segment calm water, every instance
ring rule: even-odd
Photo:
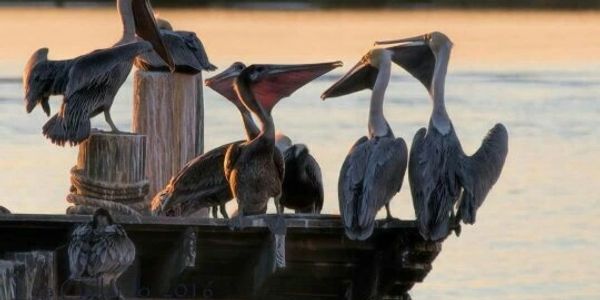
[[[503,174],[479,213],[476,227],[465,227],[460,238],[449,238],[425,283],[417,285],[412,293],[414,299],[600,299],[600,197],[596,188],[600,173],[600,72],[593,66],[581,64],[582,68],[540,67],[517,67],[500,71],[490,71],[482,67],[451,67],[446,90],[448,109],[466,152],[475,152],[486,132],[497,122],[505,123],[510,133],[510,152]],[[18,213],[63,213],[66,207],[65,196],[69,187],[68,172],[76,160],[76,149],[52,146],[40,133],[46,118],[39,109],[29,116],[24,111],[19,73],[22,62],[1,63],[0,96],[0,191],[0,203]],[[349,147],[366,132],[368,91],[322,102],[318,96],[356,61],[349,59],[342,70],[316,81],[280,103],[274,112],[277,127],[297,142],[306,143],[321,164],[326,188],[325,212],[337,213],[337,174]],[[410,144],[413,134],[427,122],[431,106],[424,89],[395,66],[385,105],[385,114],[396,135],[402,137]],[[233,106],[210,91],[206,91],[206,149],[243,137],[240,120]],[[114,119],[123,130],[130,127],[132,86],[129,80],[119,94],[113,109]],[[393,212],[398,218],[414,218],[407,182],[393,202]],[[101,120],[95,120],[96,127],[107,127]],[[55,112],[59,105],[56,100],[52,105]],[[221,58],[228,64],[232,59]]]

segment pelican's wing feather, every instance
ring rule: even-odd
[[[318,187],[318,201],[316,204],[316,211],[319,212],[322,210],[324,199],[324,194],[322,178],[322,173],[319,165],[315,158],[311,155],[307,153],[305,157],[306,160],[305,165],[305,171],[307,175],[309,180],[313,183],[314,186]]]
[[[497,181],[503,168],[508,151],[508,133],[505,127],[501,124],[497,124],[492,128],[484,139],[481,146],[473,156],[467,157],[463,157],[458,173],[460,182],[463,187],[463,191],[459,205],[458,214],[466,224],[472,224],[475,222],[477,209],[481,206],[488,193]]]
[[[383,138],[379,138],[373,145],[368,160],[363,187],[363,198],[359,218],[359,224],[361,228],[372,228],[378,211],[386,204],[400,191],[406,170],[408,159],[408,152],[406,144],[403,139]]]
[[[93,230],[91,224],[85,224],[77,226],[71,235],[71,239],[68,247],[68,251],[70,274],[70,279],[81,278],[85,274],[91,249],[91,242],[93,238]]]
[[[359,201],[362,197],[363,187],[363,183],[370,149],[367,137],[362,137],[351,148],[341,168],[338,184],[338,196],[340,212],[344,224],[347,229],[353,227],[355,217],[358,212],[356,209]]]

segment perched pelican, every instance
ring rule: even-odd
[[[68,247],[70,274],[70,280],[82,282],[94,282],[100,290],[101,299],[105,299],[104,296],[107,291],[112,294],[108,299],[124,299],[117,288],[117,280],[129,267],[133,263],[136,253],[135,246],[129,238],[122,226],[115,224],[108,211],[104,209],[99,209],[94,213],[92,222],[78,226],[71,235],[71,240]]]
[[[308,147],[303,144],[292,144],[291,139],[281,133],[276,133],[276,147],[280,150],[283,155],[285,164],[285,172],[282,187],[282,195],[275,201],[278,213],[283,213],[284,207],[294,209],[296,213],[310,213],[317,214],[321,212],[324,200],[324,196],[322,178],[320,166],[310,153]]]
[[[445,108],[444,93],[446,73],[453,44],[447,36],[437,31],[417,37],[392,41],[377,42],[377,45],[398,44],[389,48],[394,54],[392,60],[418,79],[427,89],[433,102],[433,109],[429,123],[429,127],[420,129],[414,137],[410,153],[409,176],[415,211],[420,232],[424,238],[435,241],[445,238],[453,228],[459,236],[461,219],[465,224],[474,224],[476,217],[476,213],[490,190],[500,176],[508,150],[508,132],[502,124],[496,124],[489,132],[478,151],[473,156],[467,156],[464,152]],[[455,204],[457,208],[456,217],[454,210]]]
[[[91,128],[90,118],[104,112],[106,121],[114,132],[118,131],[111,118],[110,111],[115,95],[128,76],[132,67],[134,58],[141,53],[149,51],[153,48],[172,66],[172,60],[163,43],[155,23],[151,7],[146,0],[117,0],[118,8],[123,24],[123,33],[121,38],[113,47],[94,51],[68,62],[52,62],[45,60],[43,50],[30,61],[26,69],[31,72],[25,76],[27,83],[25,87],[28,109],[34,107],[40,101],[48,112],[47,95],[63,93],[64,97],[60,112],[52,117],[43,127],[43,132],[54,144],[61,145],[69,144],[75,145],[86,139],[89,135]],[[31,99],[28,91],[36,91],[31,93]],[[47,66],[37,68],[41,64]]]
[[[174,176],[164,190],[158,193],[152,201],[152,210],[155,215],[165,214],[172,209],[180,210],[180,215],[187,216],[202,208],[211,207],[220,207],[222,216],[228,218],[224,207],[225,203],[233,199],[233,197],[224,173],[224,160],[227,149],[233,144],[238,144],[245,141],[237,141],[216,148],[192,160]],[[223,72],[205,81],[206,85],[219,93],[236,106],[240,113],[245,127],[247,141],[251,140],[259,134],[259,129],[255,124],[249,111],[242,103],[233,88],[233,82],[245,67],[244,63],[236,62]],[[216,213],[213,208],[213,215],[216,219]]]
[[[202,71],[213,71],[218,68],[210,63],[204,47],[202,43],[195,33],[186,31],[174,31],[170,23],[163,19],[157,18],[157,23],[163,40],[175,63],[175,71],[182,73],[196,74]],[[141,55],[136,59],[135,64],[139,69],[151,71],[169,71],[169,67],[161,57],[154,52],[150,52]]]
[[[309,82],[337,67],[342,66],[341,62],[328,63],[297,65],[252,65],[244,69],[236,79],[235,84],[236,91],[245,106],[257,116],[261,124],[260,134],[250,141],[240,144],[232,144],[227,151],[225,159],[225,174],[231,188],[232,192],[238,203],[238,214],[231,223],[233,227],[242,226],[241,218],[248,215],[264,214],[267,209],[268,198],[279,196],[282,190],[281,186],[284,174],[284,163],[282,157],[274,153],[279,152],[275,147],[275,128],[271,114],[273,107],[283,98],[289,96],[295,91]]]
[[[341,213],[347,236],[353,240],[364,240],[370,237],[374,229],[376,214],[385,205],[388,219],[392,218],[389,206],[391,199],[400,191],[407,166],[408,152],[406,144],[402,138],[395,138],[391,128],[385,118],[383,112],[384,95],[390,80],[392,52],[384,49],[373,49],[363,57],[359,63],[322,95],[323,99],[345,95],[367,88],[372,89],[368,126],[368,135],[359,139],[351,149],[341,169],[338,185],[338,195]]]
[[[2,206],[0,206],[0,215],[5,214],[11,214],[10,210],[9,210],[6,208]]]

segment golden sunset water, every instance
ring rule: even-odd
[[[510,133],[510,150],[503,174],[480,210],[476,226],[464,226],[462,237],[449,237],[425,282],[416,286],[411,294],[416,299],[600,299],[600,195],[597,190],[600,174],[600,12],[474,11],[306,11],[298,12],[202,10],[159,10],[160,16],[170,20],[175,28],[195,31],[204,43],[211,60],[222,69],[234,61],[270,63],[316,62],[342,60],[345,66],[305,87],[281,103],[274,111],[276,126],[296,141],[307,144],[323,168],[326,196],[325,213],[337,213],[337,175],[350,146],[366,132],[369,91],[322,102],[319,95],[367,51],[375,40],[413,36],[435,30],[445,32],[455,43],[446,88],[448,110],[466,152],[474,152],[489,129],[497,122],[505,123]],[[112,45],[119,37],[120,25],[118,16],[113,8],[65,9],[37,8],[0,8],[0,191],[0,204],[17,213],[65,213],[69,171],[76,159],[76,149],[55,147],[41,135],[41,128],[47,119],[39,109],[27,116],[22,100],[21,71],[31,53],[41,47],[49,47],[51,59],[67,58]],[[431,110],[431,104],[423,87],[398,67],[394,67],[392,80],[386,94],[385,114],[395,134],[410,143],[415,132],[426,124]],[[236,109],[211,91],[205,91],[206,150],[244,136]],[[122,129],[130,128],[132,87],[129,80],[121,90],[113,107],[114,119]],[[407,180],[401,192],[392,202],[392,214],[403,219],[415,218]],[[100,117],[93,125],[107,128]],[[53,111],[57,111],[60,98],[53,102]]]

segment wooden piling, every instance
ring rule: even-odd
[[[130,207],[142,206],[148,193],[148,182],[145,171],[146,137],[142,135],[123,133],[110,133],[98,132],[90,135],[87,140],[80,144],[77,164],[71,171],[72,194],[68,196],[67,200],[75,205],[69,208],[68,212],[74,214],[90,214],[98,208],[103,207],[117,214],[136,214]]]
[[[176,73],[154,72],[138,70],[135,74],[134,83],[133,131],[147,136],[146,174],[149,179],[149,194],[150,198],[163,189],[173,175],[177,173],[186,163],[202,153],[203,147],[203,113],[202,80],[201,74],[193,75]]]

